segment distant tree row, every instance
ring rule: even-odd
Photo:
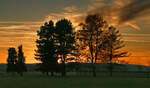
[[[22,45],[21,45],[19,46],[18,47],[18,51],[17,53],[14,47],[13,49],[13,47],[8,49],[8,53],[7,64],[7,72],[18,72],[16,73],[20,74],[20,76],[23,76],[23,72],[26,72],[27,70],[26,66],[25,65],[25,59],[24,54],[22,50]]]
[[[97,61],[110,63],[110,75],[112,75],[112,71],[113,67],[112,63],[116,61],[118,58],[127,56],[127,52],[123,51],[120,51],[120,49],[125,46],[124,45],[123,41],[121,40],[121,36],[118,30],[114,27],[108,24],[103,18],[100,14],[94,14],[86,16],[85,22],[84,22],[79,25],[81,29],[75,30],[72,25],[71,21],[64,19],[57,21],[55,26],[54,27],[54,23],[51,19],[48,24],[47,22],[42,26],[41,27],[39,31],[36,32],[39,37],[36,42],[37,46],[36,54],[35,55],[37,60],[39,60],[42,62],[39,67],[42,72],[44,73],[46,72],[48,76],[49,71],[50,73],[51,71],[51,76],[53,76],[55,71],[56,72],[61,72],[63,77],[66,75],[66,62],[68,62],[68,60],[81,61],[80,57],[82,57],[86,58],[88,63],[91,63],[91,66],[93,70],[93,76],[96,77],[96,73],[95,69],[96,69],[95,65]],[[62,62],[60,63],[62,64],[58,64],[58,61]]]
[[[110,75],[112,75],[112,71],[113,67],[112,68],[112,63],[120,57],[125,57],[127,56],[127,52],[123,51],[120,51],[121,48],[124,47],[124,44],[122,40],[121,39],[121,35],[118,30],[114,27],[109,25],[103,18],[100,14],[91,14],[93,15],[88,15],[85,20],[85,22],[80,24],[81,28],[82,29],[77,31],[77,36],[78,42],[80,47],[79,48],[80,51],[84,53],[81,54],[87,58],[90,58],[90,60],[93,70],[93,76],[96,77],[96,74],[95,69],[96,69],[94,65],[95,64],[97,63],[97,60],[99,60],[99,62],[105,62],[110,63]]]
[[[67,56],[73,52],[75,49],[76,51],[75,44],[75,35],[74,30],[70,21],[66,19],[62,19],[56,23],[56,26],[54,26],[54,24],[52,20],[48,23],[46,22],[43,27],[42,25],[39,31],[37,31],[37,35],[39,36],[39,39],[37,39],[36,44],[37,44],[37,48],[35,56],[36,59],[41,61],[42,62],[39,67],[40,67],[40,70],[44,73],[46,72],[48,76],[49,71],[50,72],[52,77],[56,71],[61,71],[63,77],[64,76],[66,75],[66,62]],[[58,66],[58,58],[61,62],[61,66]]]
[[[37,48],[35,51],[35,59],[40,61],[41,63],[37,64],[38,68],[37,70],[39,70],[43,73],[46,73],[47,77],[51,72],[51,76],[54,76],[54,73],[61,73],[62,77],[66,76],[66,65],[69,61],[80,62],[84,62],[91,63],[92,72],[94,77],[96,77],[96,69],[99,69],[94,65],[97,63],[109,63],[110,75],[111,77],[112,75],[113,67],[113,63],[115,63],[120,57],[124,57],[128,56],[127,52],[119,50],[124,47],[124,43],[121,39],[121,35],[117,29],[107,23],[100,14],[92,14],[87,16],[84,22],[79,24],[80,29],[74,29],[72,23],[67,19],[62,19],[58,21],[54,24],[54,23],[51,19],[48,23],[47,21],[42,27],[41,25],[40,30],[37,31],[38,40],[37,38],[36,43]],[[25,71],[27,70],[25,64],[25,58],[22,49],[22,45],[18,47],[18,52],[16,52],[15,48],[9,48],[8,52],[8,56],[7,63],[8,61],[7,68],[7,72],[17,72],[22,76]],[[86,61],[82,61],[84,57],[85,60],[86,58]]]

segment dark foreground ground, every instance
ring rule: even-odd
[[[127,77],[98,77],[94,78],[90,76],[71,76],[65,77],[63,78],[59,76],[57,77],[49,77],[41,75],[41,73],[24,73],[26,74],[22,77],[16,74],[1,74],[0,77],[0,88],[150,88],[150,78],[145,78]]]
[[[39,72],[35,72],[34,69],[35,69],[35,65],[27,65],[28,67],[28,72],[24,73],[24,76],[22,77],[21,78],[18,74],[6,73],[6,65],[4,64],[0,64],[0,88],[150,88],[150,72],[149,67],[128,65],[120,65],[115,68],[120,72],[113,72],[113,77],[111,77],[109,76],[109,72],[97,72],[97,77],[93,78],[91,73],[85,72],[77,72],[67,73],[67,77],[62,78],[58,73],[56,77],[48,77],[44,75],[43,75]],[[105,71],[107,64],[106,66],[103,64],[99,64],[100,66],[98,67],[96,67]],[[88,65],[87,63],[87,67],[86,64],[81,71],[89,71]]]

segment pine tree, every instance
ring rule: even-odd
[[[18,56],[16,65],[16,69],[18,73],[19,74],[21,75],[19,76],[23,76],[23,72],[26,72],[27,70],[25,63],[25,59],[24,54],[22,50],[22,45],[18,46]]]
[[[110,72],[110,76],[112,76],[113,66],[113,64],[116,58],[117,59],[123,57],[127,57],[128,56],[128,52],[119,50],[121,49],[125,46],[123,40],[121,40],[121,34],[118,32],[120,31],[115,28],[116,27],[110,26],[107,31],[106,33],[106,37],[105,41],[106,41],[104,45],[105,47],[104,52],[105,52],[103,56],[105,56],[104,60],[105,59],[107,59],[107,60],[110,64],[110,68],[109,66]]]
[[[16,48],[9,48],[8,51],[7,66],[7,72],[15,72],[16,70],[16,65],[17,57],[17,53],[15,49]]]
[[[68,54],[72,53],[72,51],[76,49],[75,46],[75,35],[74,30],[72,26],[72,24],[69,20],[65,19],[63,19],[59,21],[56,23],[56,37],[58,46],[57,50],[58,54],[61,59],[62,65],[63,65],[62,72],[62,76],[66,76],[66,64],[65,66],[66,59]]]
[[[49,23],[46,22],[43,27],[42,25],[39,31],[37,31],[37,34],[39,37],[36,42],[37,46],[37,48],[35,56],[36,56],[35,59],[41,61],[40,70],[48,75],[49,72],[51,72],[51,76],[53,76],[56,69],[57,64],[57,60],[56,47],[55,40],[56,42],[55,35],[55,29],[53,21],[49,21]]]

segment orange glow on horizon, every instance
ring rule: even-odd
[[[150,53],[146,52],[143,53],[139,52],[141,53],[137,52],[139,53],[135,53],[128,57],[120,58],[119,61],[123,61],[123,65],[125,63],[126,64],[130,64],[141,65],[150,66],[150,56],[147,55]],[[40,62],[35,59],[34,58],[34,52],[35,54],[34,50],[32,51],[28,52],[30,51],[24,51],[25,53],[24,54],[26,58],[26,62],[27,64],[32,63],[38,63]],[[0,61],[1,65],[2,63],[6,64],[8,62],[6,61],[8,56],[7,55],[8,51],[6,49],[5,51],[1,50],[0,51],[1,52],[2,52],[4,53],[0,53],[1,58]]]

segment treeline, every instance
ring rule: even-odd
[[[55,72],[60,72],[62,75],[62,77],[66,76],[66,64],[69,62],[82,62],[82,59],[84,63],[85,62],[91,63],[92,71],[94,77],[96,77],[96,73],[95,69],[96,69],[95,65],[97,62],[106,63],[104,62],[110,63],[110,75],[112,75],[112,71],[113,67],[112,63],[116,62],[118,58],[127,56],[127,52],[123,51],[120,51],[120,49],[125,46],[124,45],[123,41],[121,40],[121,36],[118,30],[114,27],[108,24],[103,18],[100,14],[93,14],[87,16],[84,23],[80,23],[79,25],[80,29],[75,29],[72,24],[68,19],[62,19],[58,21],[55,23],[51,20],[40,27],[40,29],[37,33],[38,38],[36,41],[37,50],[35,50],[35,59],[41,61],[41,62],[38,66],[38,70],[49,75],[49,71],[53,77]],[[16,68],[17,68],[17,62],[22,64],[19,64],[18,66],[25,63],[24,62],[23,60],[19,61],[20,60],[19,58],[23,58],[23,54],[18,53],[17,57],[16,52],[13,48],[12,50],[13,52],[14,53],[9,55],[15,58],[17,58],[18,57],[18,59],[14,59],[13,64],[16,64]],[[21,69],[23,70],[16,70],[22,74],[22,72],[26,70]],[[19,51],[20,52],[23,50]]]
[[[16,72],[22,76],[23,76],[23,72],[26,72],[27,70],[26,66],[25,65],[25,59],[24,54],[22,50],[22,45],[21,45],[19,46],[18,47],[18,52],[14,49],[16,48],[12,48],[14,47],[8,49],[8,54],[7,63],[8,61],[7,66],[7,72]]]

